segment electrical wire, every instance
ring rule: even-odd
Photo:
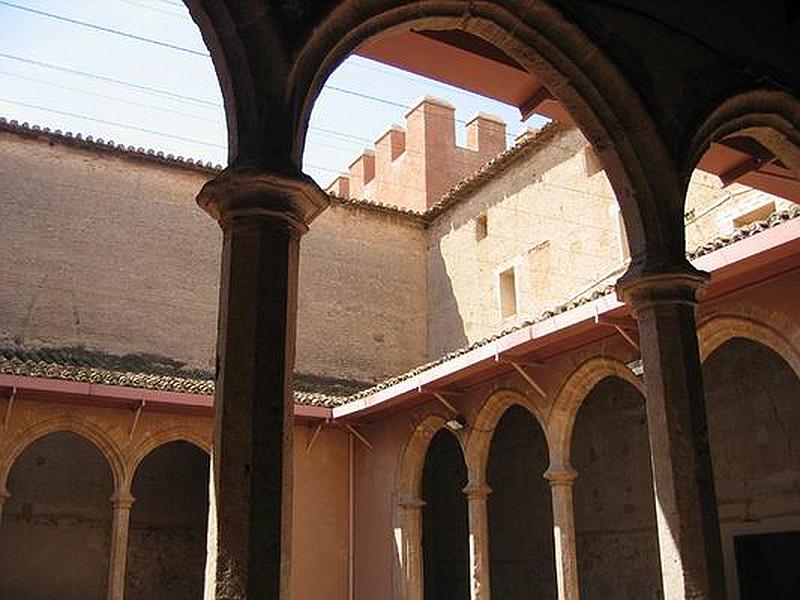
[[[0,5],[5,6],[39,16],[94,30],[127,38],[133,40],[158,46],[206,58],[210,57],[209,53],[192,49],[167,42],[130,33],[117,29],[103,26],[53,13],[48,12],[17,4],[4,0],[0,0]]]
[[[73,112],[60,110],[24,102],[0,98],[0,102],[52,113],[97,123],[121,128],[153,135],[169,139],[177,140],[212,147],[223,149],[227,149],[226,145],[196,139],[173,134],[169,134],[151,129],[136,126],[88,116]]]
[[[187,101],[195,104],[212,108],[222,108],[221,103],[197,98],[145,85],[133,83],[126,81],[58,65],[46,62],[18,56],[10,54],[4,52],[0,52],[0,58],[3,58],[48,69],[89,78],[95,80],[122,86],[127,88],[158,95],[177,100]]]

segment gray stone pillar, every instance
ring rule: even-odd
[[[630,305],[638,321],[646,394],[647,416],[651,450],[662,578],[666,600],[716,600],[725,598],[723,566],[718,516],[707,430],[703,383],[696,333],[695,311],[698,295],[705,285],[708,275],[687,268],[682,272],[646,276],[618,283],[618,295]]]
[[[214,599],[221,600],[289,600],[290,587],[293,400],[291,396],[291,381],[294,362],[299,241],[311,220],[327,206],[328,198],[310,179],[269,173],[226,170],[202,189],[197,202],[220,223],[223,233],[216,381],[214,459],[214,494],[216,523]]]
[[[471,600],[490,600],[491,596],[490,577],[490,563],[487,500],[492,489],[486,484],[469,484],[463,490],[468,500],[469,528],[470,578]]]
[[[577,474],[573,469],[566,467],[555,469],[551,468],[543,475],[550,482],[552,498],[556,570],[558,593],[558,600],[578,600],[580,595],[577,562],[576,538],[573,499],[573,487]]]
[[[110,546],[108,587],[107,600],[123,600],[124,596],[129,533],[130,513],[134,500],[133,496],[126,491],[115,495],[111,500],[112,508],[112,526]]]

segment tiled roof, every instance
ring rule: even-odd
[[[6,131],[19,134],[36,136],[43,135],[49,138],[72,146],[98,150],[119,154],[172,166],[176,166],[203,172],[215,175],[224,168],[220,165],[166,153],[162,151],[115,143],[113,140],[106,140],[88,135],[84,137],[81,133],[63,132],[59,129],[53,130],[35,124],[31,125],[26,122],[20,123],[16,120],[9,120],[0,116],[0,131]]]
[[[376,385],[349,396],[345,401],[350,402],[371,395],[378,391],[388,388],[430,369],[512,333],[571,310],[613,293],[615,288],[614,283],[600,283],[589,291],[567,302],[556,306],[530,319],[525,320],[485,338],[451,352],[439,358],[381,382]],[[756,222],[737,230],[732,234],[715,238],[687,254],[687,258],[692,260],[777,226],[787,221],[800,217],[800,206],[794,206],[786,210],[775,212],[763,221]]]
[[[0,346],[0,373],[175,392],[214,395],[213,374],[205,371],[186,369],[182,363],[164,357],[140,354],[116,355],[92,351],[80,347],[58,348],[28,348],[17,345]],[[614,285],[602,283],[587,293],[504,330],[370,387],[362,382],[299,374],[295,376],[294,398],[296,403],[314,406],[334,407],[354,401],[401,382],[516,331],[578,307],[614,292]],[[729,235],[716,238],[687,254],[690,259],[694,259],[777,226],[787,221],[800,217],[800,205],[774,213],[764,221],[756,222]]]
[[[0,373],[4,374],[67,380],[71,381],[163,391],[213,396],[215,388],[213,374],[207,371],[187,369],[177,361],[158,356],[138,354],[116,355],[88,350],[80,347],[53,348],[6,345],[0,347]],[[364,383],[298,374],[295,378],[294,400],[300,404],[330,407],[344,403],[348,395],[366,387]]]
[[[0,373],[175,392],[214,395],[213,375],[206,371],[186,369],[182,363],[164,357],[140,354],[116,355],[92,351],[79,347],[57,348],[28,348],[17,345],[0,346]],[[612,293],[615,285],[603,283],[583,295],[497,333],[370,387],[362,382],[299,374],[295,376],[294,400],[299,404],[328,407],[341,406],[392,386],[518,330],[568,311]],[[756,222],[729,235],[716,238],[687,254],[690,259],[694,259],[779,225],[787,221],[800,217],[800,205],[773,214],[764,221]]]

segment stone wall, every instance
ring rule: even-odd
[[[167,357],[197,368],[212,370],[216,335],[220,247],[221,235],[218,226],[196,205],[194,197],[212,174],[60,143],[44,135],[38,137],[0,131],[0,188],[4,193],[0,211],[0,235],[7,255],[15,258],[0,263],[0,343],[55,346],[81,346],[116,354],[135,353]],[[297,371],[309,374],[374,382],[424,362],[426,344],[424,233],[415,221],[392,213],[334,207],[322,215],[303,239],[301,254]]]

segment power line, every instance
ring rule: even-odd
[[[171,16],[181,19],[185,19],[185,15],[169,10],[156,7],[133,0],[117,0],[120,2],[154,12]]]
[[[85,89],[61,84],[46,80],[0,70],[0,75],[3,75],[52,87],[112,101],[119,103],[138,107],[197,120],[218,124],[222,121],[209,117],[189,114],[184,112],[150,104],[135,101],[90,91]]]
[[[72,18],[8,2],[4,0],[0,0],[0,4],[12,8],[39,16],[111,34],[120,36],[137,41],[146,43],[207,58],[210,56],[207,52],[200,51],[138,35]]]
[[[0,52],[0,58],[4,58],[49,69],[85,77],[104,82],[122,86],[140,91],[156,94],[174,99],[183,100],[208,107],[219,108],[223,107],[220,103],[180,94],[161,89],[95,74],[45,62],[26,58]]]
[[[167,133],[122,123],[91,117],[68,111],[64,111],[43,106],[17,101],[0,98],[0,102],[52,113],[102,124],[154,135],[165,138],[223,149],[228,148],[224,145]]]
[[[0,0],[0,4],[41,16],[58,20],[77,25],[82,26],[125,37],[131,39],[189,53],[195,55],[206,57],[211,56],[206,52],[202,52],[185,47],[140,36],[116,29],[105,27],[59,15],[15,4],[4,0]],[[323,88],[394,107],[408,110],[407,104],[332,85],[325,85]],[[516,135],[506,132],[506,138],[514,139]],[[464,119],[455,119],[456,123],[467,124]]]

